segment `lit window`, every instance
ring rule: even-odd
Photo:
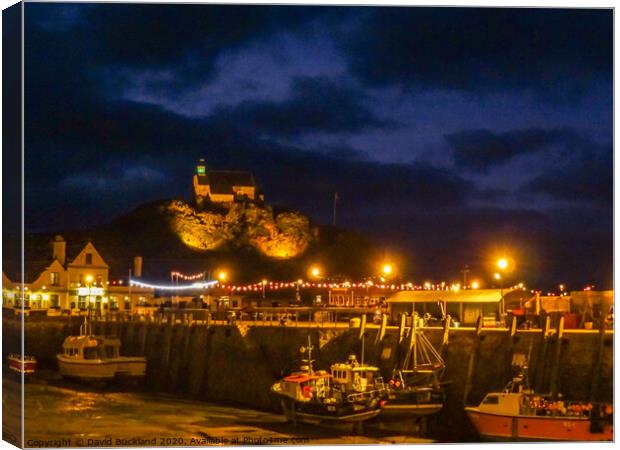
[[[59,272],[51,272],[50,277],[50,284],[54,286],[58,286],[59,284]]]
[[[92,261],[93,257],[92,253],[86,253],[85,256],[85,260],[86,260],[85,264],[88,265],[92,265]]]

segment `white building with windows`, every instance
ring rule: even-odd
[[[2,291],[3,290],[3,307],[24,307],[31,311],[52,309],[71,313],[93,311],[101,313],[117,310],[131,310],[139,304],[150,304],[154,296],[154,290],[145,288],[133,288],[122,283],[115,282],[111,285],[109,278],[110,267],[90,240],[84,244],[74,244],[67,252],[67,242],[58,234],[51,243],[51,260],[34,259],[24,261],[25,272],[22,285],[20,270],[11,270],[7,267],[3,267]]]

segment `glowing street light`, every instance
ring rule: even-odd
[[[296,285],[296,302],[299,303],[301,302],[300,286],[302,285],[303,281],[302,279],[298,279]]]
[[[88,315],[90,319],[91,317],[92,308],[91,301],[91,284],[93,280],[93,276],[91,274],[87,274],[89,275],[86,275],[85,280],[87,282],[88,294]]]
[[[508,268],[509,264],[507,259],[505,258],[500,258],[497,262],[497,267],[502,271],[506,270]]]
[[[217,277],[219,281],[224,282],[228,278],[228,274],[223,270],[222,270],[218,272]]]
[[[473,280],[475,281],[472,281],[471,286],[472,289],[479,289],[480,285],[480,284],[477,280]]]
[[[382,272],[385,276],[389,276],[393,273],[394,269],[391,263],[385,263],[382,267]]]
[[[310,273],[312,277],[317,278],[319,278],[321,274],[321,269],[317,266],[312,266],[310,269]]]
[[[497,272],[494,274],[494,278],[500,282],[500,316],[504,316],[503,315],[504,313],[504,306],[503,285],[503,278],[501,274]],[[501,261],[498,261],[498,266],[500,266],[500,262],[503,260],[499,260]],[[507,262],[505,266],[506,268],[507,266]],[[500,318],[501,321],[501,317]]]

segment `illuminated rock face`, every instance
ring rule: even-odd
[[[307,249],[313,238],[314,233],[308,218],[298,212],[282,212],[274,216],[273,208],[266,206],[261,206],[251,203],[233,203],[219,212],[197,210],[189,204],[175,200],[160,206],[168,219],[170,228],[188,246],[197,250],[216,250],[224,246],[237,246],[250,245],[268,257],[286,259],[300,255]]]

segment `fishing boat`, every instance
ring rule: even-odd
[[[388,394],[387,401],[382,404],[381,418],[394,419],[419,417],[437,413],[442,409],[445,399],[445,393],[440,381],[441,376],[445,368],[444,360],[421,330],[416,329],[414,319],[414,324],[410,330],[409,347],[398,368],[394,370],[393,375],[387,386]]]
[[[348,358],[347,362],[331,364],[330,371],[333,381],[337,389],[344,394],[348,402],[364,403],[374,408],[377,405],[382,405],[385,401],[387,393],[387,389],[379,372],[379,368],[371,365],[365,364],[364,361],[358,362],[356,356],[352,354]]]
[[[374,371],[366,367],[352,362],[339,365],[332,365],[332,373],[322,370],[315,371],[313,367],[312,352],[313,348],[309,337],[307,349],[302,348],[303,352],[308,354],[307,359],[302,360],[301,371],[293,373],[272,385],[271,392],[279,398],[284,413],[287,419],[295,423],[299,422],[315,424],[328,422],[335,423],[359,423],[375,417],[380,413],[380,399],[378,393],[379,389],[370,389],[374,385]]]
[[[613,441],[613,408],[611,404],[565,401],[559,396],[555,399],[550,395],[537,394],[527,387],[527,366],[510,381],[502,392],[489,392],[478,406],[465,408],[466,413],[481,437],[486,440],[513,441]]]
[[[57,354],[57,358],[60,374],[64,377],[87,381],[108,381],[121,378],[134,379],[144,377],[146,373],[146,357],[136,357],[120,356],[121,343],[119,337],[107,336],[96,336],[92,334],[92,329],[86,318],[80,329],[80,336],[67,336],[62,345],[63,353]]]
[[[12,353],[8,355],[8,361],[9,369],[13,372],[17,374],[23,374],[27,376],[34,374],[36,370],[37,362],[36,358],[33,356]]]

